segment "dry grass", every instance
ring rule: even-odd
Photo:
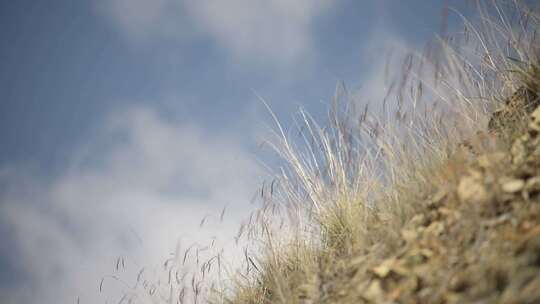
[[[422,214],[429,214],[433,200],[449,199],[448,208],[463,212],[457,196],[458,184],[475,163],[478,155],[492,155],[497,152],[508,151],[512,141],[526,130],[526,113],[519,113],[496,132],[489,132],[487,126],[494,111],[503,105],[511,94],[524,87],[537,99],[540,78],[538,64],[540,45],[537,39],[538,17],[516,2],[479,5],[479,17],[475,23],[464,19],[464,31],[452,39],[446,37],[434,44],[430,53],[408,55],[384,102],[384,115],[372,115],[367,107],[361,107],[356,99],[343,104],[333,103],[327,127],[319,126],[304,110],[299,113],[298,129],[301,141],[291,138],[274,117],[278,126],[275,139],[269,143],[286,163],[278,172],[271,188],[263,192],[264,205],[256,215],[257,221],[249,228],[251,237],[262,244],[251,253],[249,260],[253,267],[236,275],[231,289],[220,294],[220,301],[234,303],[337,303],[382,302],[372,297],[378,286],[373,287],[373,269],[395,256],[404,246],[403,233]],[[479,214],[473,211],[463,224],[480,221]],[[478,227],[464,227],[459,233],[467,234]],[[442,272],[438,282],[442,282],[448,273]],[[348,95],[338,87],[337,94]],[[522,109],[528,113],[535,109]],[[449,265],[437,264],[446,269]]]
[[[272,182],[261,189],[261,206],[240,229],[238,237],[246,239],[252,245],[244,250],[245,266],[238,270],[227,269],[221,250],[212,246],[191,246],[174,254],[164,265],[165,275],[155,280],[139,272],[134,288],[127,285],[128,294],[119,302],[180,303],[441,303],[492,302],[519,299],[506,290],[523,274],[523,252],[531,253],[523,240],[515,241],[516,256],[503,241],[512,230],[502,223],[517,221],[517,226],[540,227],[540,203],[531,203],[532,194],[527,192],[527,200],[506,195],[499,185],[501,180],[512,181],[540,176],[540,168],[532,173],[516,165],[515,150],[523,151],[526,159],[531,149],[526,140],[516,147],[515,138],[530,133],[527,117],[536,107],[518,107],[508,113],[506,103],[515,92],[526,92],[525,96],[516,99],[537,102],[540,89],[540,44],[537,38],[540,18],[515,1],[478,5],[478,16],[473,22],[463,18],[464,30],[453,37],[443,37],[428,47],[424,53],[411,53],[404,57],[400,72],[391,82],[380,113],[375,113],[339,85],[328,116],[328,124],[322,127],[305,111],[299,112],[296,130],[284,130],[270,109],[277,126],[275,137],[267,143],[285,161]],[[540,290],[540,278],[529,277],[527,282],[537,280],[536,289]],[[529,291],[533,296],[513,302],[525,303],[535,295]],[[301,134],[295,139],[289,134]]]

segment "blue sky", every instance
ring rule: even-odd
[[[264,97],[286,126],[300,105],[322,120],[337,82],[343,81],[366,101],[377,102],[384,94],[383,68],[388,54],[419,50],[440,31],[444,1],[368,1],[278,0],[264,1],[242,0],[149,0],[39,1],[19,0],[0,4],[0,136],[0,231],[3,237],[0,247],[0,303],[73,303],[79,295],[82,303],[105,302],[97,289],[101,277],[113,270],[116,256],[128,256],[142,265],[159,263],[176,247],[178,238],[186,244],[219,235],[226,245],[251,208],[250,199],[267,175],[260,163],[273,161],[259,146],[272,123],[269,115],[256,95]],[[199,220],[205,216],[219,214],[224,205],[228,205],[228,215],[222,224],[199,230]],[[467,14],[472,6],[464,1],[448,1],[450,5]],[[451,14],[449,28],[454,29],[457,17]]]

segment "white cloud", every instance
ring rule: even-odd
[[[189,26],[190,22],[185,20],[184,7],[182,3],[176,0],[95,0],[98,13],[102,14],[109,18],[122,34],[125,34],[130,40],[138,42],[144,42],[156,36],[165,37],[174,35],[181,39],[188,30],[185,26]]]
[[[8,186],[0,200],[0,222],[14,233],[15,244],[13,250],[17,253],[18,265],[31,279],[17,290],[0,290],[0,299],[5,303],[75,303],[76,297],[80,296],[81,303],[104,303],[104,295],[112,296],[121,290],[117,282],[105,282],[105,294],[99,295],[98,288],[102,275],[114,273],[116,256],[126,256],[131,274],[123,277],[129,282],[135,280],[137,271],[144,265],[157,266],[175,250],[176,242],[180,240],[184,250],[193,242],[210,242],[211,237],[218,236],[218,244],[229,247],[243,217],[250,210],[249,199],[259,182],[259,167],[235,137],[228,134],[210,135],[193,125],[178,124],[167,120],[149,109],[136,108],[119,115],[113,115],[100,134],[73,158],[70,168],[58,177],[44,183],[28,176],[16,177],[22,171],[2,170],[0,182]],[[226,204],[229,210],[223,223],[217,223],[221,209]],[[206,229],[199,229],[201,218],[210,215]]]
[[[289,64],[302,59],[306,59],[314,54],[313,38],[314,34],[314,20],[330,8],[332,2],[325,0],[270,0],[231,0],[227,1],[213,0],[204,1],[190,0],[109,0],[98,2],[100,11],[111,19],[122,31],[132,38],[173,37],[181,40],[197,36],[211,39],[231,54],[235,60],[269,64]]]

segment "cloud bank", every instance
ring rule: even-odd
[[[0,290],[0,303],[75,303],[78,296],[81,303],[101,303],[106,299],[118,301],[119,282],[107,283],[101,295],[98,291],[101,277],[114,272],[116,257],[124,256],[132,273],[126,280],[132,282],[141,267],[161,265],[170,252],[175,252],[178,240],[184,251],[191,243],[207,241],[214,237],[225,247],[232,243],[240,222],[250,210],[249,199],[257,187],[261,173],[251,154],[243,148],[236,137],[229,134],[209,134],[195,125],[181,124],[168,120],[151,109],[133,107],[127,111],[111,116],[97,136],[78,151],[68,162],[68,169],[52,180],[44,181],[25,173],[21,167],[1,170],[0,184],[4,186],[0,194],[0,226],[7,240],[2,251],[10,251],[10,263],[23,274],[15,289]],[[219,223],[219,213],[226,204],[228,209],[223,221]],[[203,217],[207,217],[207,228],[199,226]]]
[[[273,0],[269,1],[259,0],[233,0],[229,1],[211,0],[207,1],[185,0],[102,0],[97,2],[98,12],[105,16],[128,38],[138,41],[171,38],[181,41],[190,41],[194,39],[208,39],[229,53],[235,61],[271,65],[278,64],[283,66],[314,55],[313,39],[315,35],[313,25],[317,17],[325,13],[332,5],[330,1],[320,0]]]

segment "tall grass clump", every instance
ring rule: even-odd
[[[537,33],[540,19],[537,14],[516,1],[494,3],[478,2],[478,17],[470,20],[454,12],[463,22],[463,30],[452,36],[440,37],[421,52],[408,52],[403,57],[396,76],[391,79],[385,98],[376,105],[362,103],[361,94],[350,94],[339,84],[329,111],[327,124],[321,125],[303,109],[299,111],[294,130],[285,130],[272,113],[277,126],[273,138],[268,143],[284,162],[275,175],[275,179],[261,190],[262,205],[242,231],[253,244],[246,256],[246,267],[232,276],[212,298],[215,302],[238,303],[320,303],[324,302],[357,303],[360,297],[353,293],[370,292],[369,283],[357,278],[400,248],[403,228],[417,215],[429,209],[429,204],[443,196],[452,196],[461,176],[475,156],[508,149],[514,134],[527,126],[524,119],[502,119],[501,109],[516,91],[536,95],[540,88],[539,43]],[[502,128],[512,122],[512,128]]]

